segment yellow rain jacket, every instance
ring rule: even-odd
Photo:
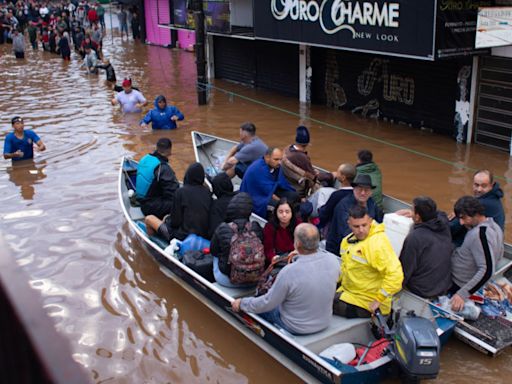
[[[359,242],[353,233],[345,237],[342,241],[340,248],[340,254],[342,259],[340,280],[341,285],[337,292],[341,292],[341,300],[360,307],[369,310],[369,304],[375,300],[381,302],[380,309],[383,314],[390,313],[392,295],[400,291],[404,277],[400,261],[394,251],[384,230],[384,225],[373,221],[367,238]]]

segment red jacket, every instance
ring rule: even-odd
[[[91,8],[88,12],[88,20],[92,23],[98,21],[98,17],[97,13],[95,9]]]

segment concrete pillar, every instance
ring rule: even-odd
[[[206,44],[207,69],[207,77],[209,82],[211,82],[215,77],[214,53],[214,45],[213,36],[211,35],[207,35]]]
[[[473,138],[473,133],[476,116],[477,100],[476,100],[478,92],[478,84],[479,60],[479,56],[474,56],[473,59],[472,71],[471,80],[471,88],[470,99],[469,114],[468,127],[466,141],[467,145],[471,143]]]
[[[310,46],[302,44],[299,47],[299,98],[300,102],[306,103],[310,103],[311,99],[311,81],[312,71],[310,63]]]

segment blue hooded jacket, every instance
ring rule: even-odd
[[[171,116],[177,116],[179,121],[184,120],[184,115],[180,112],[178,108],[174,106],[170,106],[166,105],[163,109],[159,108],[158,103],[161,100],[167,101],[164,96],[160,95],[155,98],[154,104],[155,108],[149,111],[140,123],[148,124],[152,121],[152,129],[176,129],[177,125],[175,121],[171,120]]]
[[[240,189],[241,192],[246,192],[253,198],[253,212],[261,217],[266,218],[266,214],[267,206],[272,197],[272,196],[278,187],[290,191],[294,191],[293,187],[289,184],[284,175],[281,166],[278,171],[277,181],[271,173],[269,167],[266,163],[263,157],[261,157],[250,165],[244,175]]]

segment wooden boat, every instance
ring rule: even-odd
[[[293,336],[278,329],[255,314],[231,312],[230,305],[234,298],[252,295],[254,290],[226,288],[210,282],[164,251],[169,244],[159,237],[147,235],[144,225],[144,217],[139,207],[132,204],[129,191],[135,189],[135,178],[137,162],[125,157],[120,165],[118,193],[123,213],[132,230],[158,263],[164,273],[179,283],[188,291],[249,339],[287,368],[306,382],[340,383],[343,378],[343,383],[373,383],[381,380],[389,375],[393,367],[393,361],[389,355],[385,355],[370,363],[354,366],[343,364],[339,369],[322,359],[318,354],[330,345],[343,342],[348,342],[366,345],[375,340],[371,332],[368,319],[349,319],[333,316],[330,326],[325,330],[316,334],[304,336]],[[446,341],[454,329],[456,322],[450,315],[431,304],[410,294],[406,293],[396,300],[396,304],[404,310],[415,310],[416,315],[431,319],[442,342]]]
[[[495,321],[480,320],[471,324],[470,322],[460,324],[455,328],[455,333],[458,338],[480,351],[492,356],[498,354],[512,344],[512,322],[507,320],[503,317]],[[208,174],[212,176],[218,173],[226,155],[236,142],[204,133],[194,131],[192,134],[192,139],[196,161],[200,162],[204,167]],[[497,267],[492,280],[496,280],[504,277],[510,279],[512,278],[512,244],[505,244],[505,253]],[[394,212],[400,209],[410,208],[410,205],[400,200],[384,194],[383,206],[385,212]],[[233,181],[236,190],[242,181],[236,176]],[[503,330],[504,326],[511,329],[506,335]],[[512,313],[509,313],[508,318],[512,320]]]

